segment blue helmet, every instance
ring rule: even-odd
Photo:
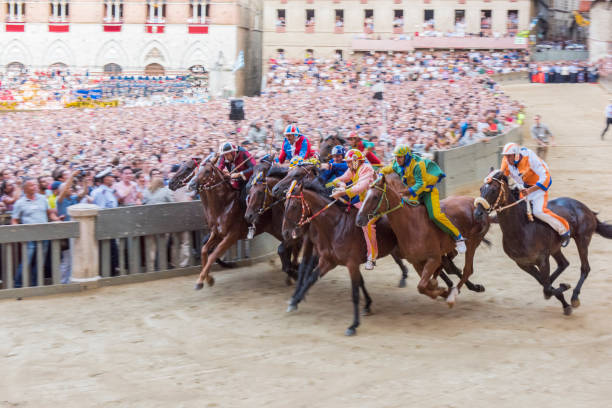
[[[333,147],[331,151],[331,155],[342,155],[344,158],[344,156],[346,152],[344,147],[340,145],[337,145]]]

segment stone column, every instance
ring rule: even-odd
[[[9,10],[8,22],[12,22],[14,17],[13,12],[13,8],[14,4],[12,0],[8,0]]]
[[[112,5],[111,0],[106,0],[106,8],[107,6],[106,13],[106,21],[109,22],[111,21],[111,13]]]
[[[23,8],[23,0],[18,0],[17,3],[17,17],[18,21],[24,21]]]
[[[197,9],[198,5],[196,0],[192,0],[192,5],[193,9],[192,16],[192,21],[193,23],[197,23],[197,18],[198,20],[197,13]]]
[[[153,5],[150,1],[149,4],[149,22],[153,22],[154,14],[154,10]]]
[[[79,222],[79,237],[74,239],[74,243],[72,257],[72,282],[85,282],[99,280],[99,249],[98,242],[95,237],[96,217],[101,208],[96,205],[90,204],[76,204],[68,208],[68,212],[72,220]]]

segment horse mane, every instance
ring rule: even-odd
[[[307,190],[318,194],[322,198],[323,198],[328,202],[334,199],[330,197],[333,189],[325,187],[319,179],[317,178],[312,180],[308,180],[303,183],[303,187]],[[344,209],[345,204],[339,201],[334,204]]]
[[[271,167],[268,172],[267,175],[269,177],[283,178],[286,177],[289,170],[289,168],[275,165],[275,166]]]

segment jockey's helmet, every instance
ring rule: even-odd
[[[238,151],[238,147],[236,146],[232,143],[228,141],[226,141],[220,145],[219,152],[221,154],[225,154],[234,152]]]
[[[292,125],[289,125],[285,128],[284,135],[297,135],[297,136],[301,135],[301,133],[299,129],[295,124],[290,124]]]
[[[346,153],[345,157],[345,161],[352,161],[354,160],[359,161],[364,161],[365,157],[362,152],[357,149],[351,149]]]
[[[508,155],[513,155],[520,154],[520,147],[517,143],[510,142],[505,145],[502,151],[503,156]]]
[[[338,155],[342,155],[344,158],[344,156],[346,153],[346,151],[344,147],[340,145],[337,145],[332,148],[331,153],[332,156]]]
[[[397,145],[393,151],[393,155],[397,157],[404,157],[407,155],[411,155],[411,150],[409,146],[405,145]]]

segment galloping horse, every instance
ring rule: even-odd
[[[576,308],[580,306],[579,294],[582,286],[590,271],[588,259],[588,247],[594,232],[605,238],[612,239],[612,225],[599,221],[595,213],[582,203],[570,198],[558,198],[547,203],[549,209],[567,220],[570,225],[571,236],[576,243],[581,263],[581,275],[571,298],[571,307],[566,301],[563,293],[571,286],[562,282],[557,289],[551,286],[561,273],[569,266],[569,262],[561,252],[561,240],[558,234],[548,225],[538,220],[530,223],[527,217],[527,204],[517,196],[517,191],[510,189],[507,177],[500,171],[492,171],[481,188],[481,196],[475,200],[475,217],[486,218],[490,212],[495,211],[503,236],[503,247],[505,252],[520,267],[536,279],[543,287],[544,298],[548,299],[553,295],[561,302],[565,316],[572,314],[572,307]],[[549,258],[551,254],[557,264],[557,268],[551,275]]]
[[[220,257],[233,245],[239,240],[247,238],[249,226],[244,219],[245,205],[238,200],[240,192],[233,189],[230,183],[230,178],[221,171],[216,165],[218,155],[210,159],[196,165],[189,162],[184,163],[171,181],[170,188],[175,189],[188,182],[193,183],[197,186],[204,208],[207,225],[210,230],[210,237],[201,249],[202,269],[195,287],[196,291],[202,289],[204,280],[211,286],[214,285],[214,278],[209,274],[213,262]],[[270,232],[270,226],[260,223],[256,225],[256,233]]]
[[[420,205],[412,206],[403,204],[399,191],[404,191],[406,188],[397,174],[391,173],[380,177],[372,183],[356,219],[357,225],[364,226],[373,219],[386,215],[397,237],[402,258],[406,259],[415,267],[421,278],[417,286],[420,293],[427,295],[434,299],[439,296],[445,297],[449,306],[453,306],[462,285],[467,283],[473,271],[473,260],[476,249],[483,240],[489,228],[488,218],[482,219],[474,216],[473,199],[468,197],[452,197],[441,201],[442,208],[467,240],[463,275],[458,285],[449,290],[438,288],[436,279],[445,265],[444,256],[456,256],[455,243],[452,238],[437,227],[430,221],[424,206]]]
[[[272,195],[271,190],[281,178],[285,176],[287,172],[287,168],[281,167],[272,167],[272,160],[262,160],[254,167],[253,176],[247,186],[248,195],[246,209],[244,218],[249,225],[253,226],[257,224],[264,226],[264,231],[269,233],[282,242],[278,248],[278,254],[281,260],[282,268],[287,274],[287,283],[290,284],[292,278],[296,280],[298,264],[297,260],[302,243],[302,240],[284,240],[282,234],[282,223],[284,212],[283,199],[277,199]],[[272,175],[269,175],[271,168],[273,169]]]
[[[365,263],[367,255],[366,245],[361,229],[356,227],[355,223],[356,209],[352,207],[347,213],[346,208],[323,196],[327,192],[316,180],[295,187],[287,193],[283,226],[283,237],[288,238],[297,238],[304,233],[303,226],[308,226],[308,235],[310,240],[314,245],[319,258],[318,264],[310,274],[309,279],[303,284],[292,298],[289,310],[294,310],[302,299],[309,288],[316,280],[338,265],[347,266],[350,275],[352,290],[352,299],[354,307],[354,318],[352,323],[346,331],[346,335],[354,335],[359,324],[359,287],[363,291],[366,302],[364,312],[369,314],[372,301],[367,291],[359,268],[361,264]],[[397,242],[387,220],[383,218],[377,223],[377,235],[379,256],[384,257],[397,250]]]
[[[293,181],[297,183],[308,182],[314,182],[319,176],[318,168],[314,165],[310,164],[305,164],[291,168],[285,177],[277,183],[272,190],[273,194],[278,197],[286,192]],[[408,268],[396,254],[392,253],[390,254],[400,269],[402,274],[398,286],[401,288],[405,287],[408,274]],[[328,194],[321,189],[318,189],[327,196]]]

